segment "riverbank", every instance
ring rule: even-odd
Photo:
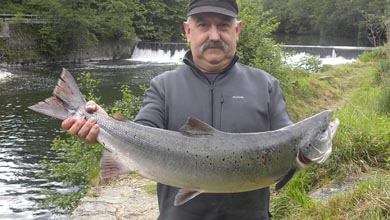
[[[155,183],[151,181],[134,174],[135,175],[130,175],[112,179],[107,183],[97,187],[94,187],[89,194],[80,201],[80,205],[72,212],[70,219],[77,220],[129,220],[127,219],[136,220],[148,220],[157,219],[158,213],[157,196],[148,190],[155,188]]]

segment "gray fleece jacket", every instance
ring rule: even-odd
[[[184,57],[184,64],[172,71],[166,72],[153,78],[144,98],[144,106],[137,115],[135,121],[142,124],[170,130],[177,130],[184,125],[188,117],[195,117],[222,131],[235,133],[252,132],[259,132],[279,129],[292,123],[288,115],[284,98],[278,81],[266,72],[237,63],[237,56],[228,68],[213,79],[207,76],[194,65],[190,50]],[[174,187],[158,184],[158,195],[161,220],[224,219],[269,219],[269,187],[250,192],[226,194],[201,194],[183,205],[175,207],[173,202],[178,189]]]

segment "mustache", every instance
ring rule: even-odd
[[[201,52],[203,52],[208,49],[211,48],[219,48],[223,50],[224,50],[225,54],[228,50],[228,46],[221,40],[217,40],[219,41],[207,41],[206,43],[202,44],[200,48],[201,50]]]

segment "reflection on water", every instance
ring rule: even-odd
[[[37,201],[45,199],[39,192],[43,189],[53,189],[64,190],[59,182],[49,182],[45,179],[38,178],[36,174],[43,171],[39,164],[40,160],[44,159],[55,162],[54,154],[50,149],[50,145],[55,136],[59,135],[60,122],[28,110],[27,107],[50,96],[60,74],[63,66],[8,66],[6,71],[13,75],[6,80],[0,80],[0,219],[46,219],[53,218],[53,210],[33,209]],[[139,94],[137,84],[148,83],[152,77],[164,71],[175,68],[171,65],[152,65],[132,63],[128,61],[115,62],[105,62],[87,63],[82,65],[68,66],[70,72],[76,75],[88,71],[92,73],[92,77],[103,80],[99,88],[103,103],[109,105],[120,97],[120,87],[124,84],[130,85]]]

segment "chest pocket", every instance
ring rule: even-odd
[[[217,125],[220,130],[228,132],[240,133],[249,132],[254,132],[265,131],[269,130],[268,105],[268,97],[261,98],[261,96],[254,91],[234,92],[236,91],[225,91],[215,95],[218,101],[220,102],[214,103],[214,108],[217,110],[214,112],[216,121],[215,125]]]

